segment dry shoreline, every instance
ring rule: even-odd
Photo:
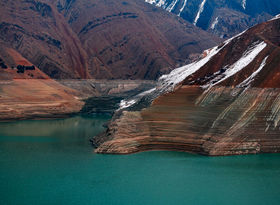
[[[110,98],[134,95],[154,87],[156,83],[155,81],[139,80],[113,80],[109,81],[90,79],[81,80],[69,79],[60,80],[44,79],[15,79],[11,80],[0,80],[0,122],[33,119],[52,119],[68,117],[80,113],[85,106],[88,106],[87,102],[91,97],[100,98],[104,96]]]

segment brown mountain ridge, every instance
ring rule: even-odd
[[[134,0],[119,1],[109,0],[99,0],[92,2],[85,0],[74,0],[70,1],[54,0],[48,1],[44,0],[38,1],[33,0],[15,1],[9,0],[0,2],[0,34],[1,50],[13,48],[50,77],[59,79],[64,78],[139,79],[154,79],[178,66],[186,63],[186,59],[191,58],[193,53],[198,53],[207,48],[214,46],[220,40],[216,38],[171,14],[140,1]],[[9,66],[16,66],[12,61]]]

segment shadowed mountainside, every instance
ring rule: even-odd
[[[225,38],[231,37],[242,31],[259,23],[261,23],[271,18],[280,12],[280,0],[229,0],[231,1],[223,0],[144,0],[147,2],[155,5],[175,14],[205,30],[206,30],[220,37]]]

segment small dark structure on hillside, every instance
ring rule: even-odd
[[[35,70],[35,66],[33,65],[31,66],[25,66],[25,70]]]
[[[4,61],[0,58],[0,67],[4,69],[7,69],[8,68]]]
[[[34,65],[30,66],[18,65],[17,68],[17,73],[24,73],[26,69],[27,70],[35,70],[35,66]]]

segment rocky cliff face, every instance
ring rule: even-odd
[[[227,38],[232,36],[252,26],[265,21],[277,14],[280,13],[280,0],[233,0],[229,1],[221,0],[152,0],[144,0],[147,2],[163,8],[170,12],[175,13],[175,14],[205,30],[207,30],[218,36],[223,38]]]
[[[280,65],[279,58],[280,50],[279,43],[280,19],[276,18],[270,21],[257,26],[235,37],[212,49],[205,51],[204,56],[201,60],[186,66],[176,69],[169,74],[161,77],[159,85],[142,99],[134,98],[122,103],[126,105],[137,105],[142,102],[153,101],[150,106],[140,110],[118,112],[109,127],[105,136],[95,138],[94,142],[97,146],[96,153],[116,153],[124,154],[150,150],[170,150],[183,151],[215,156],[222,155],[250,154],[280,152],[279,124],[280,108],[279,103],[280,89],[279,78]]]
[[[35,0],[13,1],[12,0],[0,2],[0,40],[2,53],[11,48],[15,50],[37,67],[52,78],[97,78],[112,79],[116,78],[133,79],[155,79],[163,73],[168,72],[177,66],[185,63],[192,53],[199,53],[204,49],[211,47],[220,40],[203,31],[169,13],[163,11],[145,3],[134,0],[118,1],[111,0],[105,1],[72,0],[68,1],[58,0]]]

